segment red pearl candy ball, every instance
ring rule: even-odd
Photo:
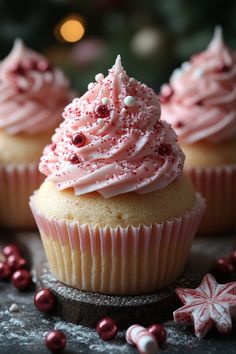
[[[224,63],[222,63],[216,68],[216,72],[220,73],[222,72],[226,72],[230,70],[231,68],[231,66]]]
[[[78,156],[74,153],[70,155],[69,160],[72,164],[76,164],[80,163],[80,160]]]
[[[51,68],[50,64],[45,60],[42,60],[38,62],[36,66],[39,71],[44,72],[49,71]]]
[[[53,330],[55,331],[52,331],[47,335],[45,339],[45,343],[47,347],[51,352],[56,353],[62,351],[66,346],[67,341],[65,336],[63,332],[58,330]]]
[[[12,277],[12,283],[17,289],[22,290],[26,290],[31,286],[32,282],[32,277],[29,271],[22,269],[20,269],[15,272]]]
[[[166,341],[167,335],[166,329],[160,324],[154,324],[147,328],[148,332],[152,334],[155,338],[157,341],[159,345],[163,345]]]
[[[50,289],[46,288],[45,288],[40,291],[37,292],[34,297],[34,303],[37,309],[41,312],[42,312],[46,313],[51,311],[55,308],[56,302],[56,298],[55,296]]]
[[[36,63],[35,59],[29,58],[25,58],[22,63],[22,66],[24,70],[32,70],[36,69],[37,61]]]
[[[96,325],[96,330],[98,334],[104,341],[108,341],[114,339],[118,332],[118,327],[115,321],[111,318],[107,317],[98,322],[97,327]]]
[[[17,75],[24,75],[24,69],[21,63],[19,63],[15,64],[13,67],[12,65],[11,72],[12,72],[16,74]]]
[[[230,261],[233,266],[236,267],[236,250],[231,254],[230,259]]]
[[[81,132],[79,133],[77,133],[72,136],[71,140],[72,144],[76,146],[76,147],[80,147],[84,146],[86,139],[83,133]]]
[[[18,247],[16,245],[12,244],[8,245],[3,248],[3,253],[7,258],[12,255],[18,256],[18,257],[20,256],[20,252]]]
[[[163,89],[159,97],[161,103],[164,104],[168,102],[174,93],[174,90],[169,86],[165,86],[167,87]]]
[[[12,273],[10,266],[5,262],[0,262],[0,280],[5,280],[9,279]]]
[[[228,275],[232,273],[234,269],[233,266],[228,259],[224,258],[219,258],[215,263],[213,267],[213,271],[217,274],[222,275]]]
[[[105,118],[109,116],[110,114],[110,110],[108,106],[104,104],[102,104],[95,107],[95,116],[98,118]]]
[[[22,258],[17,255],[16,255],[13,254],[8,257],[7,262],[11,269],[14,270],[22,269],[22,268],[26,267],[27,263],[27,261],[23,258]]]

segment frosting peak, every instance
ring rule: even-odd
[[[211,50],[218,50],[218,49],[223,47],[224,45],[223,33],[222,28],[221,26],[216,26],[215,29],[213,37],[211,41],[208,46],[208,49]]]
[[[60,190],[73,187],[76,195],[80,195],[96,191],[106,198],[132,191],[142,194],[163,188],[180,175],[182,171],[184,158],[182,152],[176,143],[176,135],[168,124],[160,121],[160,105],[156,94],[151,89],[132,78],[130,79],[122,66],[120,56],[118,56],[114,65],[105,78],[101,73],[95,76],[96,83],[90,83],[88,91],[80,98],[76,98],[65,109],[63,114],[64,120],[52,138],[52,144],[45,149],[40,165],[40,170],[47,175],[49,180],[54,181]]]
[[[189,62],[183,63],[180,69],[176,69],[171,76],[169,85],[164,85],[161,90],[162,112],[162,118],[173,125],[182,143],[190,144],[202,140],[208,141],[214,143],[230,140],[236,138],[236,53],[226,46],[224,42],[221,27],[217,26],[212,40],[205,51],[193,56]]]
[[[125,70],[124,69],[122,66],[121,57],[122,56],[118,55],[117,56],[115,63],[113,67],[116,72],[120,72]]]
[[[39,133],[53,129],[59,124],[62,110],[71,98],[71,93],[68,87],[68,81],[59,69],[52,69],[45,57],[27,48],[21,40],[17,39],[10,54],[0,63],[0,128],[9,134],[19,134],[21,133],[30,135]]]

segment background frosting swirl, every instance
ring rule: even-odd
[[[4,130],[7,134],[18,134],[22,133],[28,135],[36,134],[53,129],[58,125],[61,120],[61,114],[66,104],[70,101],[72,96],[68,87],[69,85],[68,81],[64,76],[61,70],[51,68],[46,58],[35,52],[25,47],[21,40],[16,40],[12,51],[0,64],[0,130]]]
[[[221,28],[217,27],[213,39],[205,51],[192,57],[190,62],[183,63],[181,68],[174,71],[170,81],[170,85],[163,85],[160,97],[162,104],[162,118],[171,124],[175,130],[181,143],[191,144],[202,140],[216,143],[230,140],[236,138],[236,52],[234,52],[224,44]]]
[[[81,98],[77,98],[66,107],[63,115],[64,119],[52,138],[52,144],[46,147],[40,165],[40,171],[49,176],[48,180],[55,182],[60,190],[73,187],[76,195],[80,195],[96,191],[106,198],[132,191],[142,194],[163,188],[180,175],[183,167],[184,156],[176,142],[176,135],[168,123],[160,121],[160,107],[158,97],[151,89],[132,78],[129,78],[121,65],[120,57],[118,57],[115,64],[105,79],[102,74],[96,75],[96,83],[89,84],[89,89]],[[74,137],[79,136],[83,146],[78,147],[73,142]]]

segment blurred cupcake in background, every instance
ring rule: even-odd
[[[232,231],[236,229],[235,207],[236,203],[236,53],[225,45],[222,35],[222,29],[217,27],[213,38],[207,49],[201,53],[193,56],[189,62],[183,63],[180,69],[176,69],[170,79],[170,83],[163,85],[160,96],[162,107],[162,119],[170,123],[177,133],[179,142],[186,156],[185,170],[191,179],[197,191],[201,192],[206,199],[207,209],[200,228],[200,232],[213,234]]]
[[[65,284],[83,290],[101,293],[116,294],[136,294],[154,291],[168,286],[181,274],[188,258],[191,245],[199,224],[204,208],[204,202],[200,196],[195,193],[191,183],[182,173],[184,161],[184,156],[176,141],[176,135],[168,123],[160,121],[160,106],[158,98],[152,89],[128,76],[122,66],[120,56],[106,78],[101,73],[95,76],[96,83],[89,83],[88,91],[80,98],[76,98],[65,109],[63,115],[64,119],[52,138],[52,144],[45,149],[40,165],[40,170],[48,177],[31,198],[31,207],[39,229],[52,273]]]
[[[38,162],[44,147],[49,141],[52,133],[61,120],[61,113],[64,107],[72,97],[68,81],[59,69],[52,69],[45,57],[27,48],[21,40],[16,40],[12,51],[0,64],[0,226],[15,228],[30,228],[35,224],[28,205],[28,199],[33,190],[38,187],[43,178],[38,169]]]

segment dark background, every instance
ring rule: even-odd
[[[226,41],[229,46],[236,49],[236,0],[89,0],[0,0],[0,56],[1,60],[9,52],[16,37],[21,37],[27,45],[47,55],[53,63],[63,67],[73,82],[74,87],[81,93],[85,91],[88,83],[94,79],[94,75],[99,72],[106,74],[107,69],[111,67],[118,52],[122,55],[124,66],[130,75],[135,77],[158,90],[161,84],[167,81],[173,69],[183,61],[187,60],[191,55],[204,49],[211,39],[215,25],[220,24],[223,28]],[[77,16],[85,28],[85,33],[82,39],[74,43],[68,43],[59,38],[57,28],[71,16]]]

